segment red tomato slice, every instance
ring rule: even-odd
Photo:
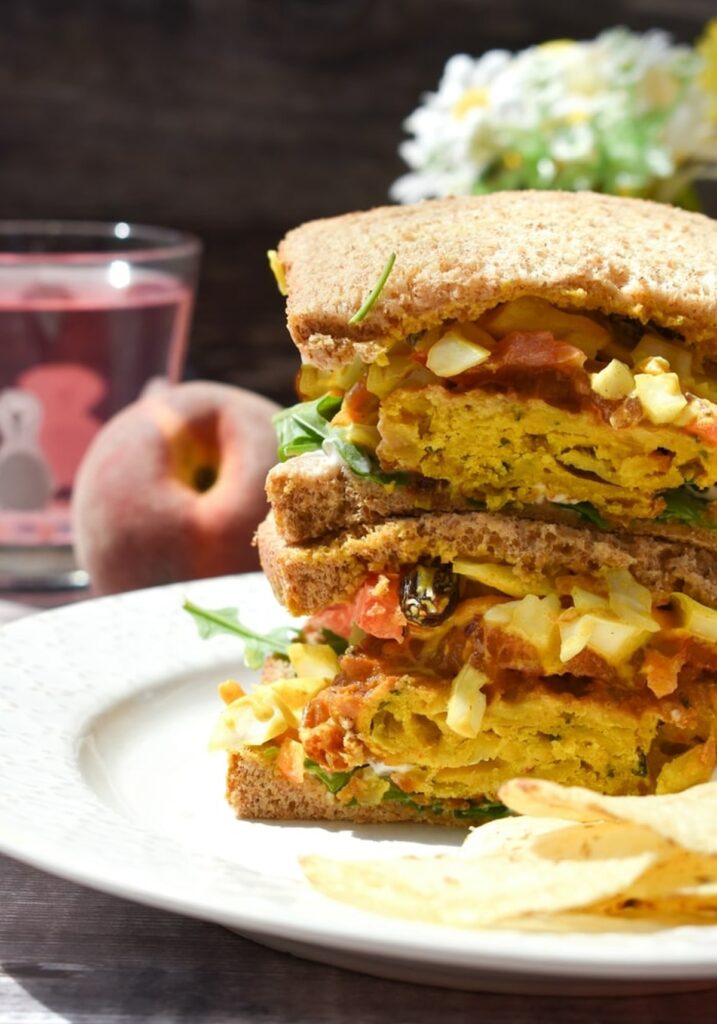
[[[348,639],[353,621],[353,603],[345,603],[329,606],[311,617],[307,625],[313,629],[326,629],[338,635]]]
[[[583,366],[587,356],[582,350],[567,342],[555,339],[551,333],[546,331],[527,332],[514,330],[499,342],[485,366],[493,368],[512,367],[526,369],[551,369],[560,370],[565,368],[577,370]]]
[[[367,633],[380,639],[401,640],[407,621],[401,610],[398,588],[399,584],[398,577],[372,574],[365,581],[355,597],[353,609],[354,622]]]
[[[352,602],[330,606],[310,618],[308,625],[313,629],[327,629],[347,639],[353,624],[372,636],[380,639],[401,640],[407,621],[400,608],[399,587],[398,577],[394,576],[371,574],[363,583]]]

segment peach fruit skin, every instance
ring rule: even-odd
[[[265,476],[276,460],[276,436],[270,419],[279,407],[259,394],[225,384],[197,381],[154,390],[117,414],[98,432],[84,458],[75,483],[72,512],[77,562],[88,571],[94,592],[107,594],[172,582],[256,570],[259,564],[252,542],[255,529],[266,513]]]

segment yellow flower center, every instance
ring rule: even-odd
[[[557,39],[548,41],[540,45],[539,49],[543,52],[555,53],[571,49],[575,45],[575,41],[570,39]]]
[[[487,89],[482,87],[472,87],[465,92],[453,105],[452,112],[456,119],[461,119],[471,109],[488,106],[489,93]]]
[[[505,166],[509,170],[517,170],[521,165],[523,161],[523,157],[519,152],[513,151],[508,151],[502,155],[502,160]]]
[[[577,125],[585,123],[589,120],[589,114],[584,110],[575,110],[566,115],[563,119],[565,123],[572,125]]]

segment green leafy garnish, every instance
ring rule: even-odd
[[[240,624],[237,608],[205,609],[186,599],[182,606],[194,619],[201,639],[208,639],[219,634],[226,633],[237,636],[244,640],[244,660],[247,667],[254,669],[259,668],[267,657],[274,655],[288,659],[288,645],[299,637],[299,631],[291,627],[279,627],[264,634],[260,634]]]
[[[290,458],[308,451],[314,451],[321,448],[324,440],[328,438],[332,429],[329,422],[339,410],[343,400],[340,395],[326,394],[316,400],[297,404],[275,414],[273,420],[278,442],[278,459],[283,462]]]
[[[466,808],[452,810],[439,803],[429,804],[422,804],[415,801],[392,782],[389,782],[389,788],[383,795],[383,802],[397,801],[418,812],[429,812],[435,815],[449,814],[459,820],[476,820],[485,821],[508,816],[512,813],[501,801],[485,801],[481,803],[476,803]]]
[[[327,394],[316,400],[297,404],[275,415],[273,420],[279,443],[278,456],[281,462],[300,454],[321,449],[325,442],[330,442],[341,458],[357,476],[369,476],[374,468],[371,459],[355,445],[345,440],[345,431],[339,427],[333,427],[329,422],[342,406],[342,396]]]
[[[456,818],[463,820],[492,820],[509,816],[513,813],[501,801],[485,801],[487,802],[473,804],[467,808],[455,810],[453,813]]]
[[[383,795],[382,802],[399,802],[416,811],[421,812],[429,812],[438,815],[445,813],[442,804],[435,804],[429,805],[416,802],[391,781],[389,781],[389,788]]]
[[[358,311],[347,321],[351,325],[359,323],[365,319],[382,291],[393,268],[396,258],[396,253],[391,253],[382,273],[374,288]]]
[[[609,525],[592,503],[585,501],[575,503],[571,504],[555,502],[551,503],[560,508],[575,512],[583,518],[602,530],[609,530]]]
[[[389,780],[389,789],[383,794],[382,802],[398,802],[415,811],[437,815],[448,813],[459,820],[485,821],[508,816],[512,813],[501,801],[488,801],[474,804],[466,808],[449,811],[441,803],[423,804],[416,801],[408,794],[403,791],[393,782]],[[357,768],[346,772],[328,772],[307,757],[304,761],[304,768],[321,781],[332,794],[336,794],[347,785]],[[355,806],[358,802],[352,800],[348,806]]]
[[[279,444],[278,457],[282,462],[294,456],[322,449],[326,443],[331,445],[345,464],[354,474],[383,484],[391,482],[402,483],[407,479],[404,473],[387,474],[379,470],[374,459],[356,445],[346,440],[345,428],[332,426],[330,422],[340,408],[343,400],[341,396],[329,393],[313,401],[300,403],[278,413],[273,418]]]
[[[666,504],[665,510],[656,517],[661,521],[677,521],[689,525],[711,530],[717,529],[717,523],[711,516],[709,512],[709,502],[701,498],[690,490],[689,486],[684,486],[664,492],[662,496]]]
[[[304,769],[321,781],[332,794],[336,794],[348,784],[355,770],[344,772],[329,772],[325,770],[309,758],[304,759]]]
[[[339,657],[345,653],[349,646],[349,641],[342,636],[327,628],[323,627],[320,631],[325,644],[329,646],[334,652]]]

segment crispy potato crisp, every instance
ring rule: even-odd
[[[643,931],[686,924],[717,923],[717,783],[711,783],[671,796],[607,797],[585,790],[532,779],[515,779],[503,786],[499,795],[511,809],[531,814],[496,820],[471,832],[457,854],[426,857],[411,856],[347,862],[315,856],[303,858],[301,864],[311,884],[325,895],[365,910],[428,923],[463,928],[511,928],[539,931]]]

